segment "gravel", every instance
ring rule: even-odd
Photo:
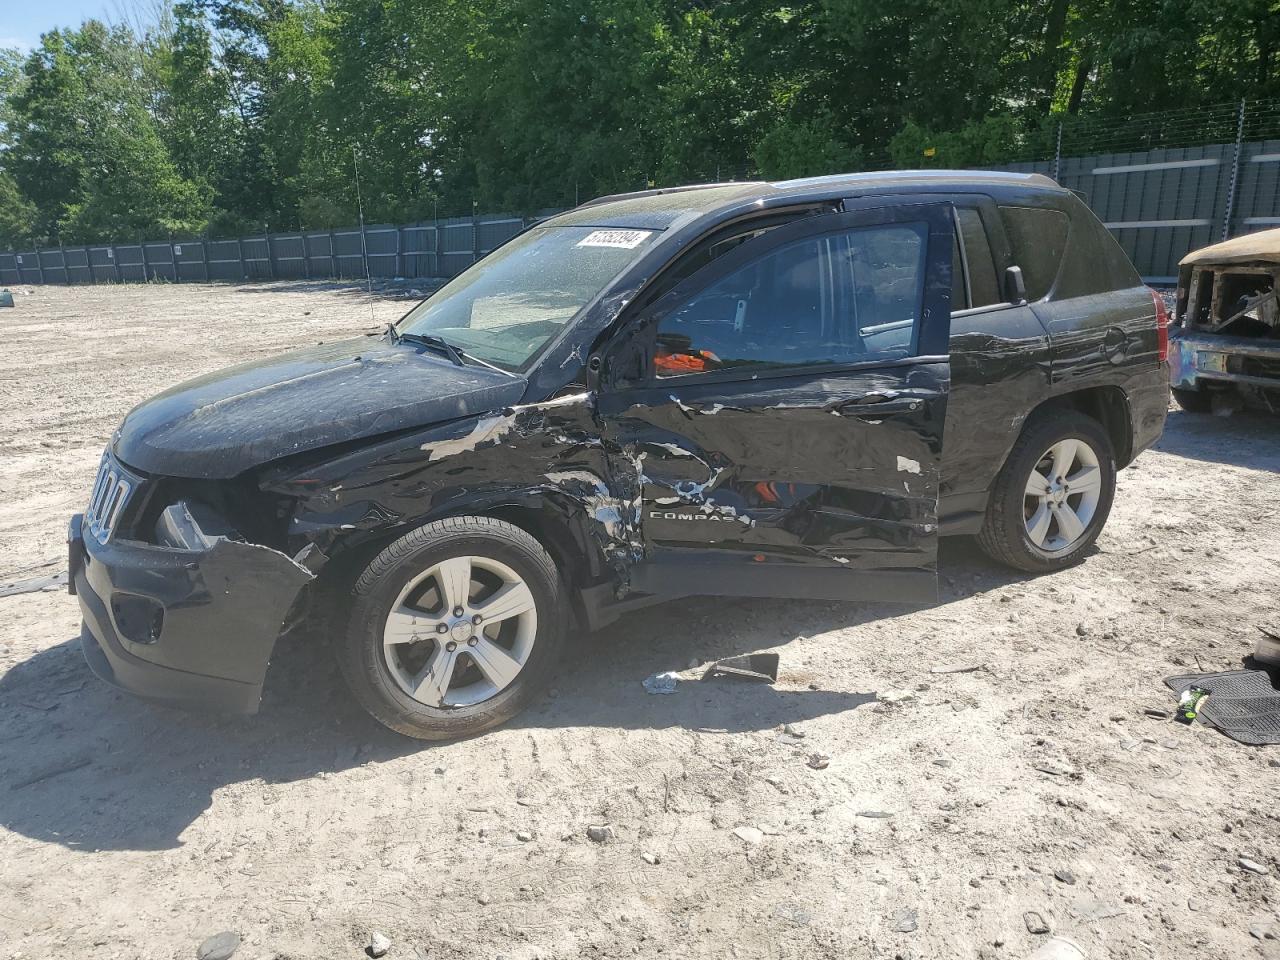
[[[1173,706],[1163,677],[1239,668],[1280,595],[1280,538],[1259,535],[1274,519],[1280,420],[1241,413],[1228,420],[1172,412],[1164,440],[1121,474],[1111,518],[1094,551],[1076,567],[1034,578],[994,566],[962,537],[941,543],[939,602],[928,606],[698,597],[632,612],[592,636],[574,635],[555,675],[559,698],[542,698],[512,723],[461,743],[418,744],[382,730],[352,701],[325,645],[301,634],[276,646],[260,714],[238,719],[183,713],[117,694],[89,674],[76,645],[81,615],[65,592],[0,597],[0,767],[13,783],[92,754],[93,764],[17,790],[0,789],[0,943],[26,957],[189,957],[205,933],[236,929],[247,937],[235,957],[352,957],[376,928],[395,941],[391,957],[660,955],[771,957],[969,957],[1005,938],[997,957],[1025,960],[1048,936],[1025,933],[1022,912],[1033,909],[1078,940],[1090,958],[1247,957],[1277,946],[1248,932],[1270,895],[1275,775],[1265,757],[1206,728],[1176,729],[1142,711]],[[83,507],[104,443],[131,406],[177,380],[295,346],[356,335],[405,311],[404,299],[367,300],[357,287],[317,282],[38,288],[1,316],[0,400],[9,416],[0,449],[0,583],[64,570],[66,518]],[[753,651],[782,655],[777,684],[681,684],[678,696],[647,696],[638,681],[697,655],[710,661]],[[876,705],[873,691],[910,690],[924,676],[933,683],[908,706]],[[776,825],[781,834],[748,848],[730,832],[739,824]],[[583,835],[587,824],[626,824],[626,837],[598,847]],[[894,909],[924,904],[916,933],[893,933]],[[814,749],[840,760],[820,775],[803,766]],[[980,671],[930,676],[929,665],[982,663]],[[1080,881],[1072,888],[1046,875],[1067,862]],[[1239,845],[1226,857],[1219,825],[1231,822]],[[1071,774],[1033,773],[1039,760],[1063,764]],[[521,786],[542,801],[534,812],[516,803]],[[1270,877],[1245,873],[1239,855],[1268,867]],[[890,821],[857,817],[859,810],[895,810]],[[786,723],[806,732],[804,741],[777,735]],[[663,852],[661,870],[641,859],[643,850]],[[516,828],[537,832],[538,843],[514,842]]]

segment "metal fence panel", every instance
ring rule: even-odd
[[[1232,230],[1232,235],[1270,228],[1280,227],[1280,140],[1267,140],[1243,145]]]
[[[503,244],[524,229],[524,222],[523,218],[505,217],[483,218],[478,222],[478,243],[480,255],[485,255]]]
[[[0,284],[135,282],[149,280],[188,282],[319,278],[393,278],[446,278],[454,276],[531,224],[558,211],[546,210],[529,219],[507,214],[491,214],[398,224],[366,224],[328,230],[294,231],[219,240],[147,241],[139,243],[0,252]],[[1176,275],[1177,261],[1189,251],[1227,236],[1280,225],[1280,139],[1233,143],[1066,157],[1004,165],[1002,169],[1055,176],[1061,184],[1079,192],[1111,231],[1147,281],[1171,281]]]

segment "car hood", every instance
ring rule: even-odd
[[[459,418],[519,403],[528,382],[474,364],[462,367],[420,346],[367,337],[301,349],[219,371],[182,383],[135,407],[125,418],[113,441],[115,455],[125,464],[148,474],[209,479],[230,478],[251,468],[290,455],[330,445]]]

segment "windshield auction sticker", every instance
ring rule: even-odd
[[[626,249],[633,249],[643,242],[649,235],[650,231],[640,230],[597,230],[592,232],[578,243],[577,247],[604,247]]]

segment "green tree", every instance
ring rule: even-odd
[[[11,102],[14,118],[12,144],[5,152],[5,166],[22,193],[36,207],[35,230],[39,237],[54,242],[80,242],[107,237],[133,237],[143,233],[199,230],[208,211],[208,201],[196,184],[182,177],[170,158],[154,118],[148,110],[140,47],[127,29],[106,27],[93,19],[75,31],[51,31],[24,62],[24,85]]]

